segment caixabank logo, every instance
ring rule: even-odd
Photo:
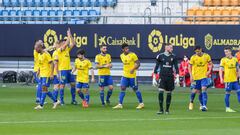
[[[52,29],[48,29],[44,35],[44,44],[46,48],[48,48],[54,45],[54,43],[58,41],[59,40],[66,39],[68,38],[65,34],[65,37],[63,34],[59,34],[59,36],[56,31]],[[76,46],[79,47],[81,47],[83,45],[87,45],[88,43],[88,37],[86,36],[80,36],[76,33],[72,33],[74,41],[76,42]]]
[[[195,37],[193,37],[185,36],[181,33],[177,35],[170,36],[170,34],[166,33],[166,34],[161,32],[161,31],[157,29],[153,29],[148,36],[148,46],[151,51],[155,53],[161,51],[161,50],[163,47],[163,43],[169,43],[173,45],[175,47],[176,46],[182,47],[184,49],[189,49],[187,48],[191,47],[195,46]]]
[[[94,33],[94,47],[97,48],[97,47],[102,45],[115,46],[120,46],[125,43],[131,46],[137,46],[135,47],[140,48],[140,41],[141,41],[140,37],[140,33],[138,33],[131,35],[120,35],[122,34],[114,35],[110,35],[98,33]]]

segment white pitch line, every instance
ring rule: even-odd
[[[33,124],[50,123],[63,123],[80,122],[120,122],[137,121],[165,121],[182,120],[195,120],[212,119],[234,119],[239,118],[240,120],[240,116],[233,116],[231,117],[194,117],[178,118],[167,118],[145,119],[119,119],[103,120],[58,120],[42,121],[0,121],[0,124]]]

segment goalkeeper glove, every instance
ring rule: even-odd
[[[156,75],[155,74],[153,75],[152,84],[155,88],[156,87],[158,86],[158,83],[156,79]]]
[[[177,86],[181,86],[180,85],[179,75],[177,74],[176,76],[175,83]]]

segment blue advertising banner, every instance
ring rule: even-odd
[[[130,45],[130,49],[138,55],[142,59],[151,59],[164,50],[162,43],[170,43],[174,45],[174,52],[178,58],[182,58],[184,54],[190,56],[194,53],[193,50],[194,46],[198,45],[202,46],[204,51],[210,54],[213,59],[217,60],[224,56],[223,48],[226,46],[232,46],[235,51],[240,44],[240,26],[234,25],[233,26],[227,25],[216,25],[218,26],[210,25],[0,25],[0,57],[33,57],[33,51],[34,41],[37,39],[42,39],[46,47],[52,46],[56,41],[61,39],[66,38],[66,32],[68,27],[70,27],[75,41],[76,41],[76,47],[71,51],[71,56],[75,57],[76,49],[85,48],[87,57],[94,58],[97,53],[99,53],[99,45],[108,45],[108,50],[113,58],[119,58],[121,51],[121,43],[127,43]]]

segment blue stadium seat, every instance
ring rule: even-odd
[[[82,0],[72,0],[73,4],[72,2],[72,6],[77,7],[82,6]]]
[[[52,7],[58,7],[59,6],[58,3],[59,5],[58,1],[59,0],[49,0],[49,5]]]
[[[39,10],[33,10],[34,21],[37,21],[42,20],[40,16],[41,15]]]
[[[24,0],[18,0],[21,7],[22,6],[26,6],[26,1]]]
[[[18,20],[22,20],[23,12],[22,10],[17,10],[17,16],[20,16],[16,19]]]
[[[51,18],[48,18],[48,10],[41,10],[41,13],[42,19],[40,20],[44,21],[46,21]]]
[[[56,12],[56,16],[58,16],[58,18],[57,18],[59,21],[62,20],[63,14],[64,16],[63,10],[57,10]]]
[[[106,7],[107,5],[106,1],[104,0],[98,0],[98,5],[102,7]]]
[[[34,0],[34,5],[37,7],[41,7],[42,5],[42,1],[40,0]]]
[[[9,15],[9,11],[7,10],[2,10],[2,12],[3,20],[6,21],[10,20]]]
[[[2,10],[0,10],[0,21],[2,21]]]
[[[48,20],[53,21],[57,21],[59,19],[56,17],[56,13],[55,10],[49,10],[49,13],[48,13],[51,18]]]
[[[91,15],[99,15],[97,11],[95,10],[89,10],[88,14]],[[90,17],[89,20],[92,21],[97,21],[98,17]]]
[[[10,20],[12,21],[16,21],[20,19],[17,17],[17,11],[15,10],[10,10],[9,13],[10,17],[11,16]]]
[[[70,21],[72,15],[72,11],[70,10],[65,10],[64,13],[64,17],[65,15],[64,20],[66,21]]]
[[[11,4],[10,0],[2,0],[2,2],[3,6],[8,7],[12,6],[11,5]]]
[[[77,17],[78,19],[80,15],[80,11],[78,10],[73,10],[73,15],[76,20]]]
[[[88,16],[88,10],[81,10],[80,14],[83,16]],[[81,18],[84,20],[88,20],[88,18],[86,17]]]
[[[11,0],[11,6],[15,7],[19,7],[20,5],[19,0]]]
[[[44,8],[45,7],[49,6],[49,0],[42,0],[42,4]]]
[[[29,7],[31,7],[35,5],[34,0],[26,0],[25,2],[27,3],[25,5]]]
[[[0,10],[0,21],[2,21],[3,20],[2,15],[2,10]]]
[[[63,16],[64,14],[63,15],[63,10],[57,10],[56,13],[57,16]]]
[[[65,6],[68,7],[72,7],[73,5],[73,0],[65,0]]]
[[[86,6],[90,6],[90,2],[87,0],[83,0],[80,2],[82,2],[81,6],[86,7]]]
[[[98,7],[99,5],[97,0],[89,0],[89,5],[92,7]]]
[[[114,4],[113,0],[106,0],[106,6],[111,7],[115,6],[114,5]]]
[[[34,19],[30,16],[32,16],[32,10],[26,10],[25,9],[24,14],[23,20],[26,21],[32,21]]]
[[[58,0],[58,4],[60,7],[64,5],[65,5],[64,0]]]

